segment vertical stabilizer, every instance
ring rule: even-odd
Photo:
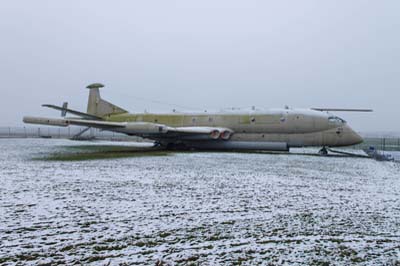
[[[99,83],[95,83],[88,86],[87,87],[90,91],[89,95],[87,111],[88,114],[96,116],[101,117],[119,114],[126,113],[127,113],[127,111],[102,99],[101,98],[99,89],[104,87],[104,85]]]

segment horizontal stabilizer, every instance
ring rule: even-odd
[[[373,112],[373,110],[371,109],[354,109],[338,108],[311,108],[312,110],[319,111],[327,111],[344,112]]]
[[[83,118],[95,120],[101,120],[103,119],[97,116],[86,113],[85,113],[78,111],[66,108],[65,105],[65,103],[63,107],[48,104],[44,104],[43,107],[45,107],[53,109],[62,111],[62,114],[71,113],[71,114],[79,116]]]

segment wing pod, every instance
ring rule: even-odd
[[[134,122],[132,123],[127,123],[125,128],[124,130],[128,133],[134,135],[157,134],[165,134],[169,131],[170,127],[160,124],[141,122]]]
[[[233,131],[227,128],[202,127],[178,127],[176,128],[168,128],[168,134],[174,137],[187,140],[216,140],[221,139],[228,140],[231,136],[233,133]]]
[[[24,123],[35,124],[45,125],[52,126],[57,126],[66,127],[69,125],[67,121],[63,119],[44,118],[42,117],[24,117],[23,120]]]

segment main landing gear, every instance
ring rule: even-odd
[[[326,147],[325,146],[323,147],[322,148],[318,153],[320,155],[324,156],[328,155],[328,151]]]

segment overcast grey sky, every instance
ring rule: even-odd
[[[292,107],[337,107],[374,108],[374,114],[342,114],[357,131],[400,131],[399,115],[400,89],[400,1],[350,1],[346,0],[328,1],[236,1],[232,0],[170,1],[40,1],[5,1],[0,2],[0,93],[1,126],[20,125],[23,115],[59,116],[58,112],[40,108],[41,103],[59,104],[68,100],[70,107],[85,111],[88,91],[84,87],[91,82],[103,82],[106,86],[101,93],[104,98],[133,112],[147,111],[168,111],[175,107],[142,100],[149,99],[200,109],[217,109],[234,106],[281,107],[288,105]]]

